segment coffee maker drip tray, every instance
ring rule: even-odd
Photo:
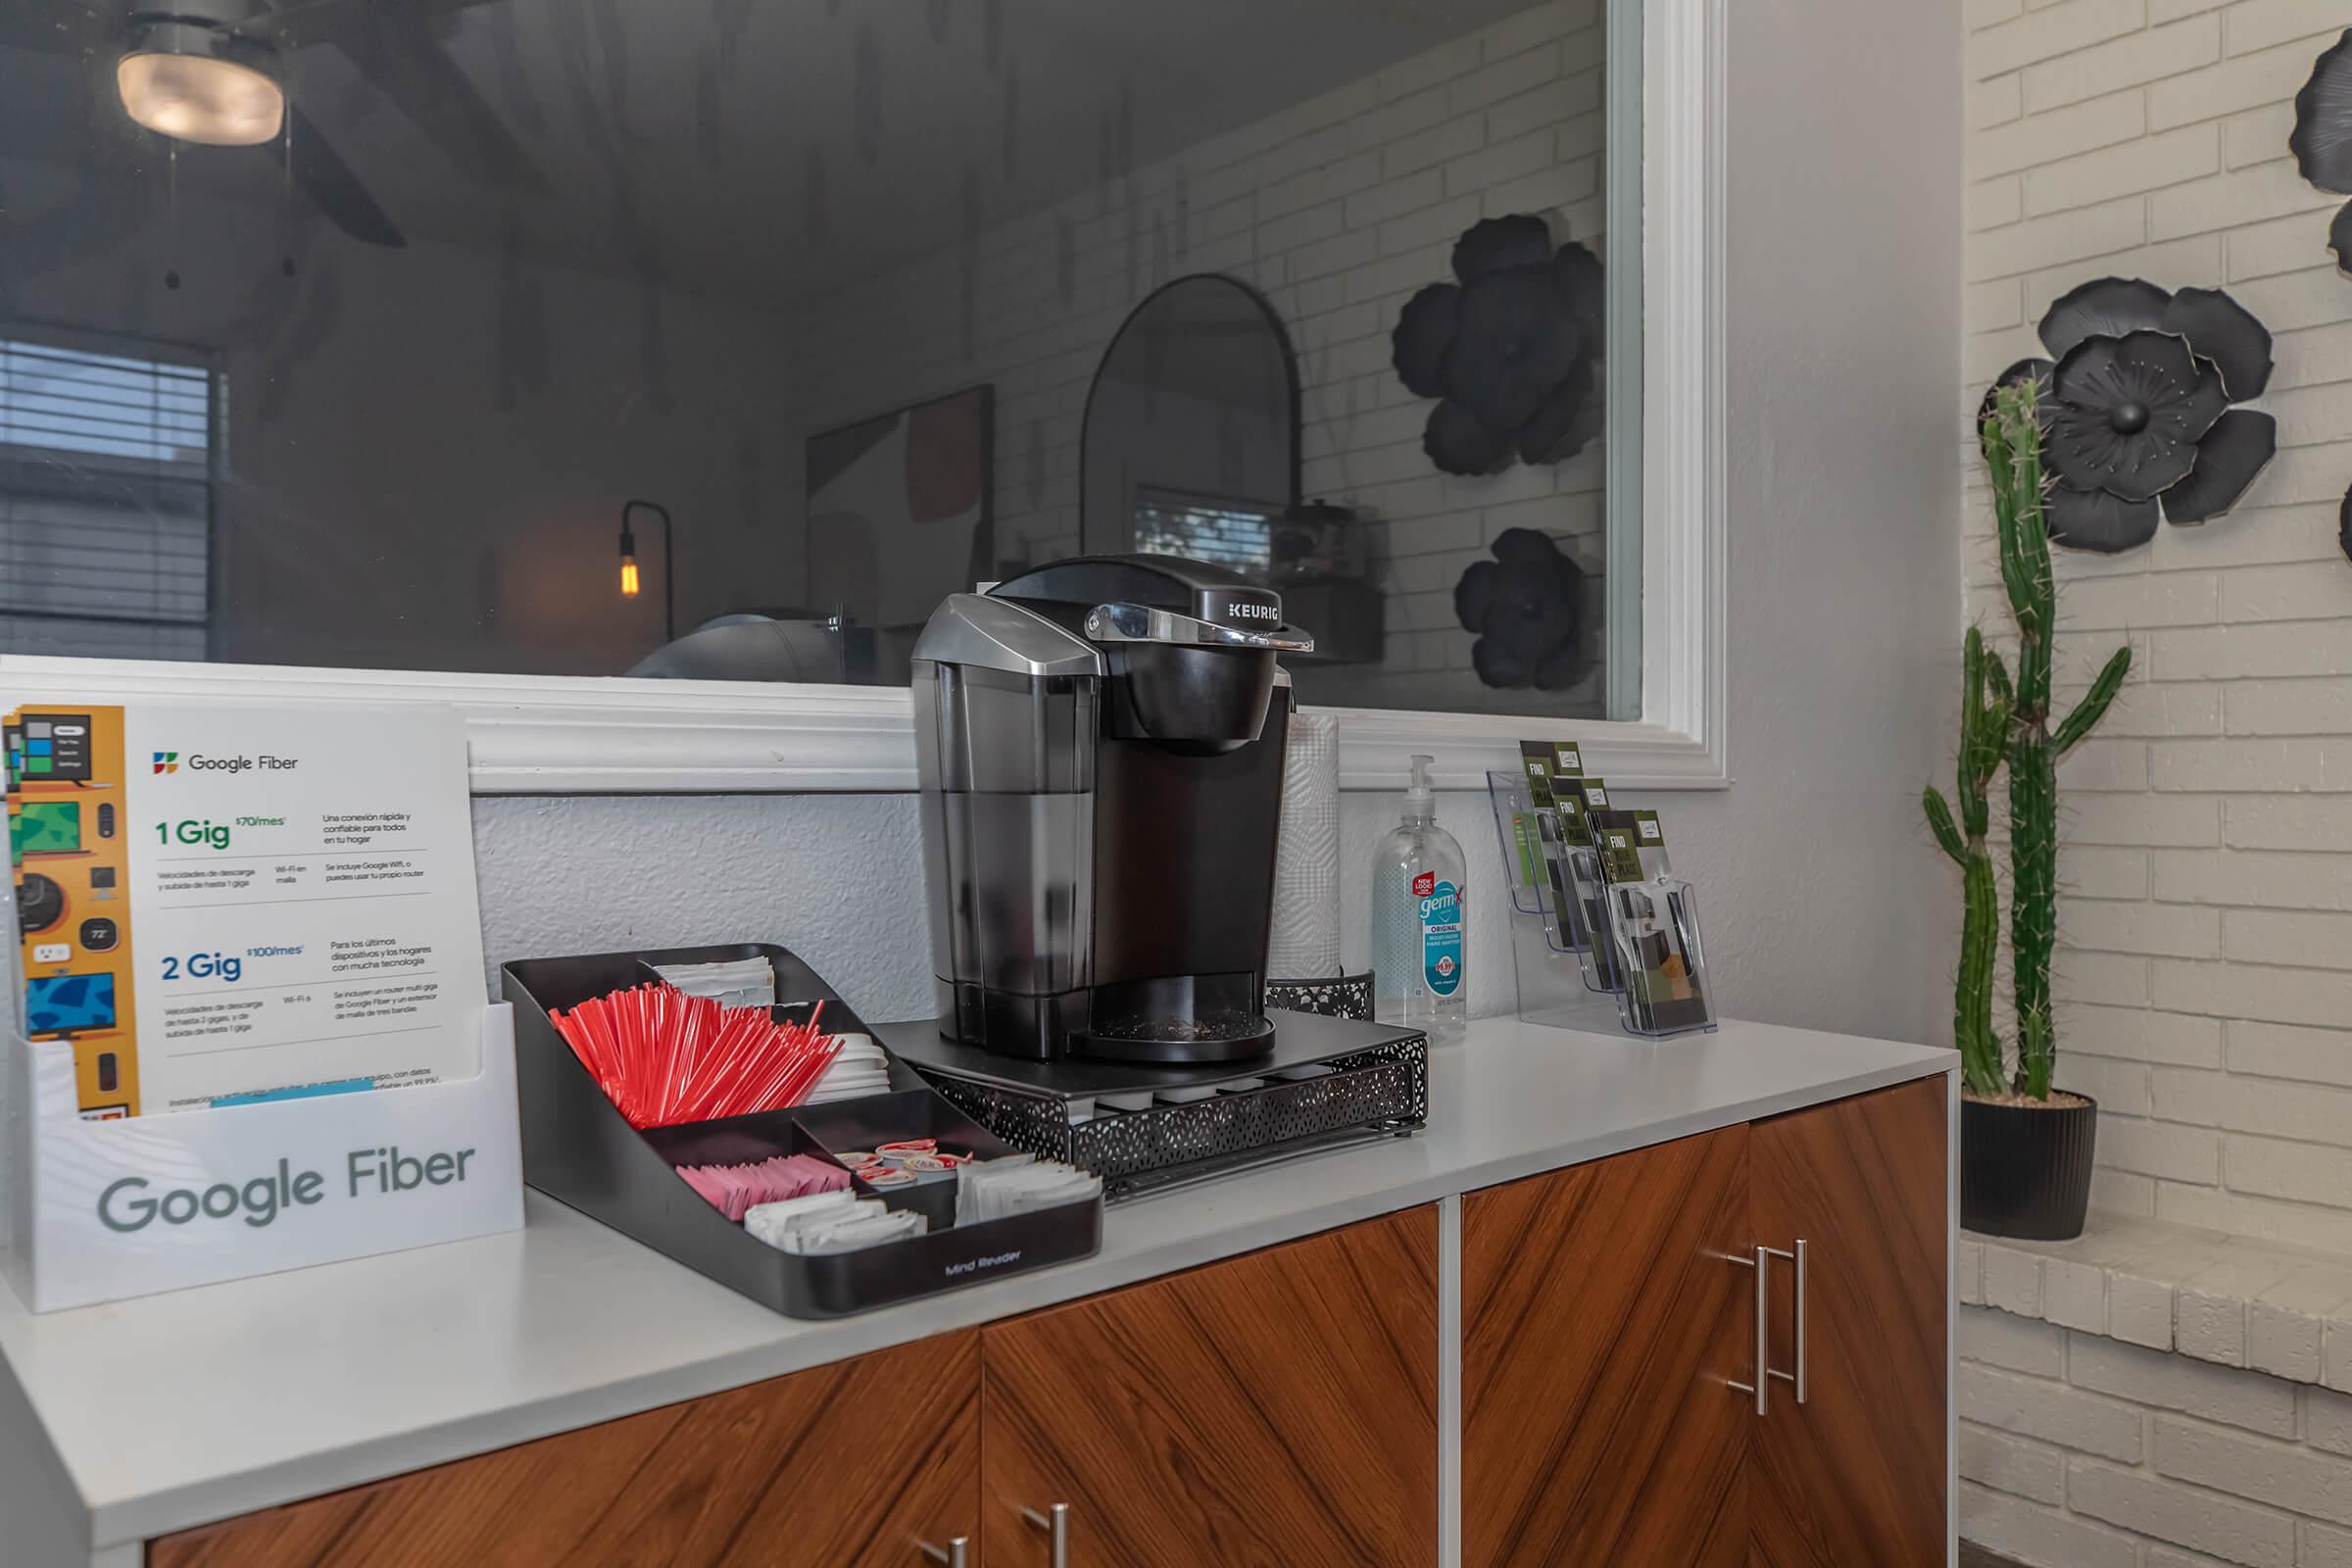
[[[1096,985],[1089,998],[1090,1021],[1069,1033],[1065,1054],[1110,1061],[1185,1067],[1247,1063],[1267,1057],[1275,1046],[1275,1027],[1260,1010],[1261,981],[1255,972],[1171,976]]]
[[[1257,1056],[1272,1048],[1275,1028],[1262,1014],[1229,1009],[1198,1017],[1133,1017],[1098,1021],[1094,1028],[1071,1038],[1076,1054],[1106,1060],[1158,1062],[1235,1062]]]

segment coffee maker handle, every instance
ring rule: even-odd
[[[1099,643],[1146,642],[1200,645],[1299,654],[1312,653],[1314,639],[1297,627],[1279,623],[1261,631],[1225,625],[1155,607],[1114,602],[1090,609],[1084,624],[1088,640]]]

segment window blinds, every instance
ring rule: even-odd
[[[213,469],[214,377],[202,365],[143,356],[133,344],[117,353],[71,349],[0,333],[0,652],[202,660],[206,651]]]

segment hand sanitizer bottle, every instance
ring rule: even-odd
[[[1434,794],[1428,780],[1429,756],[1415,755],[1400,825],[1384,838],[1374,859],[1372,884],[1375,1012],[1377,1021],[1424,1031],[1435,1045],[1460,1041],[1466,1024],[1465,957],[1466,867],[1460,844],[1435,822]]]

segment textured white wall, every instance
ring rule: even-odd
[[[2113,1209],[2352,1252],[2352,712],[2343,679],[2352,666],[2352,575],[2335,543],[2337,504],[2352,473],[2352,289],[2325,246],[2336,198],[2304,183],[2286,148],[2294,98],[2318,55],[2352,20],[2341,0],[2072,0],[2042,9],[1977,0],[1967,48],[1971,120],[1965,402],[2015,357],[2039,352],[2034,327],[2051,300],[2082,281],[2109,274],[2227,288],[2274,331],[2277,368],[2260,406],[2278,418],[2280,452],[2232,514],[2196,528],[2162,527],[2150,547],[2109,559],[2059,551],[2060,669],[2079,683],[2120,642],[2134,646],[2134,670],[2116,710],[2065,769],[2058,996],[2062,1081],[2101,1100],[2096,1203]],[[2005,627],[1979,465],[1970,457],[1967,570],[1971,612]]]
[[[473,808],[489,983],[507,959],[702,943],[773,940],[801,954],[861,1011],[880,1021],[928,1014],[932,1005],[919,832],[913,796],[735,796],[710,797],[479,798]],[[1344,896],[1349,905],[1345,956],[1361,967],[1369,951],[1368,867],[1375,842],[1396,821],[1395,798],[1362,794],[1346,798],[1343,824]],[[1514,998],[1500,912],[1482,900],[1473,906],[1470,936],[1472,1007],[1481,1014],[1510,1010]],[[1442,799],[1442,819],[1464,841],[1478,885],[1495,886],[1500,857],[1483,797],[1453,792]]]
[[[493,991],[497,966],[508,959],[740,941],[774,941],[794,950],[875,1022],[929,1014],[932,1004],[920,845],[913,796],[736,795],[716,797],[481,797],[474,802],[475,841],[487,964]]]
[[[1958,0],[1744,0],[1731,8],[1729,358],[1732,789],[1660,797],[1677,865],[1697,881],[1721,1005],[1741,1017],[1911,1040],[1945,1040],[1957,895],[1916,818],[1918,786],[1944,775],[1959,634],[1958,510],[1951,461],[1957,416],[1961,129]],[[476,815],[490,958],[600,950],[639,941],[770,938],[802,950],[858,1005],[887,1017],[928,1010],[928,960],[913,802],[906,797],[479,800]],[[1501,858],[1483,795],[1446,793],[1440,820],[1464,842],[1475,895],[1469,935],[1473,1011],[1510,1011],[1514,996],[1500,910]],[[1367,867],[1375,840],[1396,822],[1396,795],[1347,796],[1342,818],[1346,956],[1360,964],[1368,949]]]
[[[1959,0],[1737,0],[1729,9],[1728,354],[1730,584],[1730,791],[1661,799],[1676,864],[1696,877],[1723,1007],[1743,1017],[1910,1040],[1946,1042],[1958,895],[1918,820],[1918,788],[1945,775],[1957,686],[1958,504],[1950,466],[1956,410],[1936,375],[1957,369],[1961,141]]]

